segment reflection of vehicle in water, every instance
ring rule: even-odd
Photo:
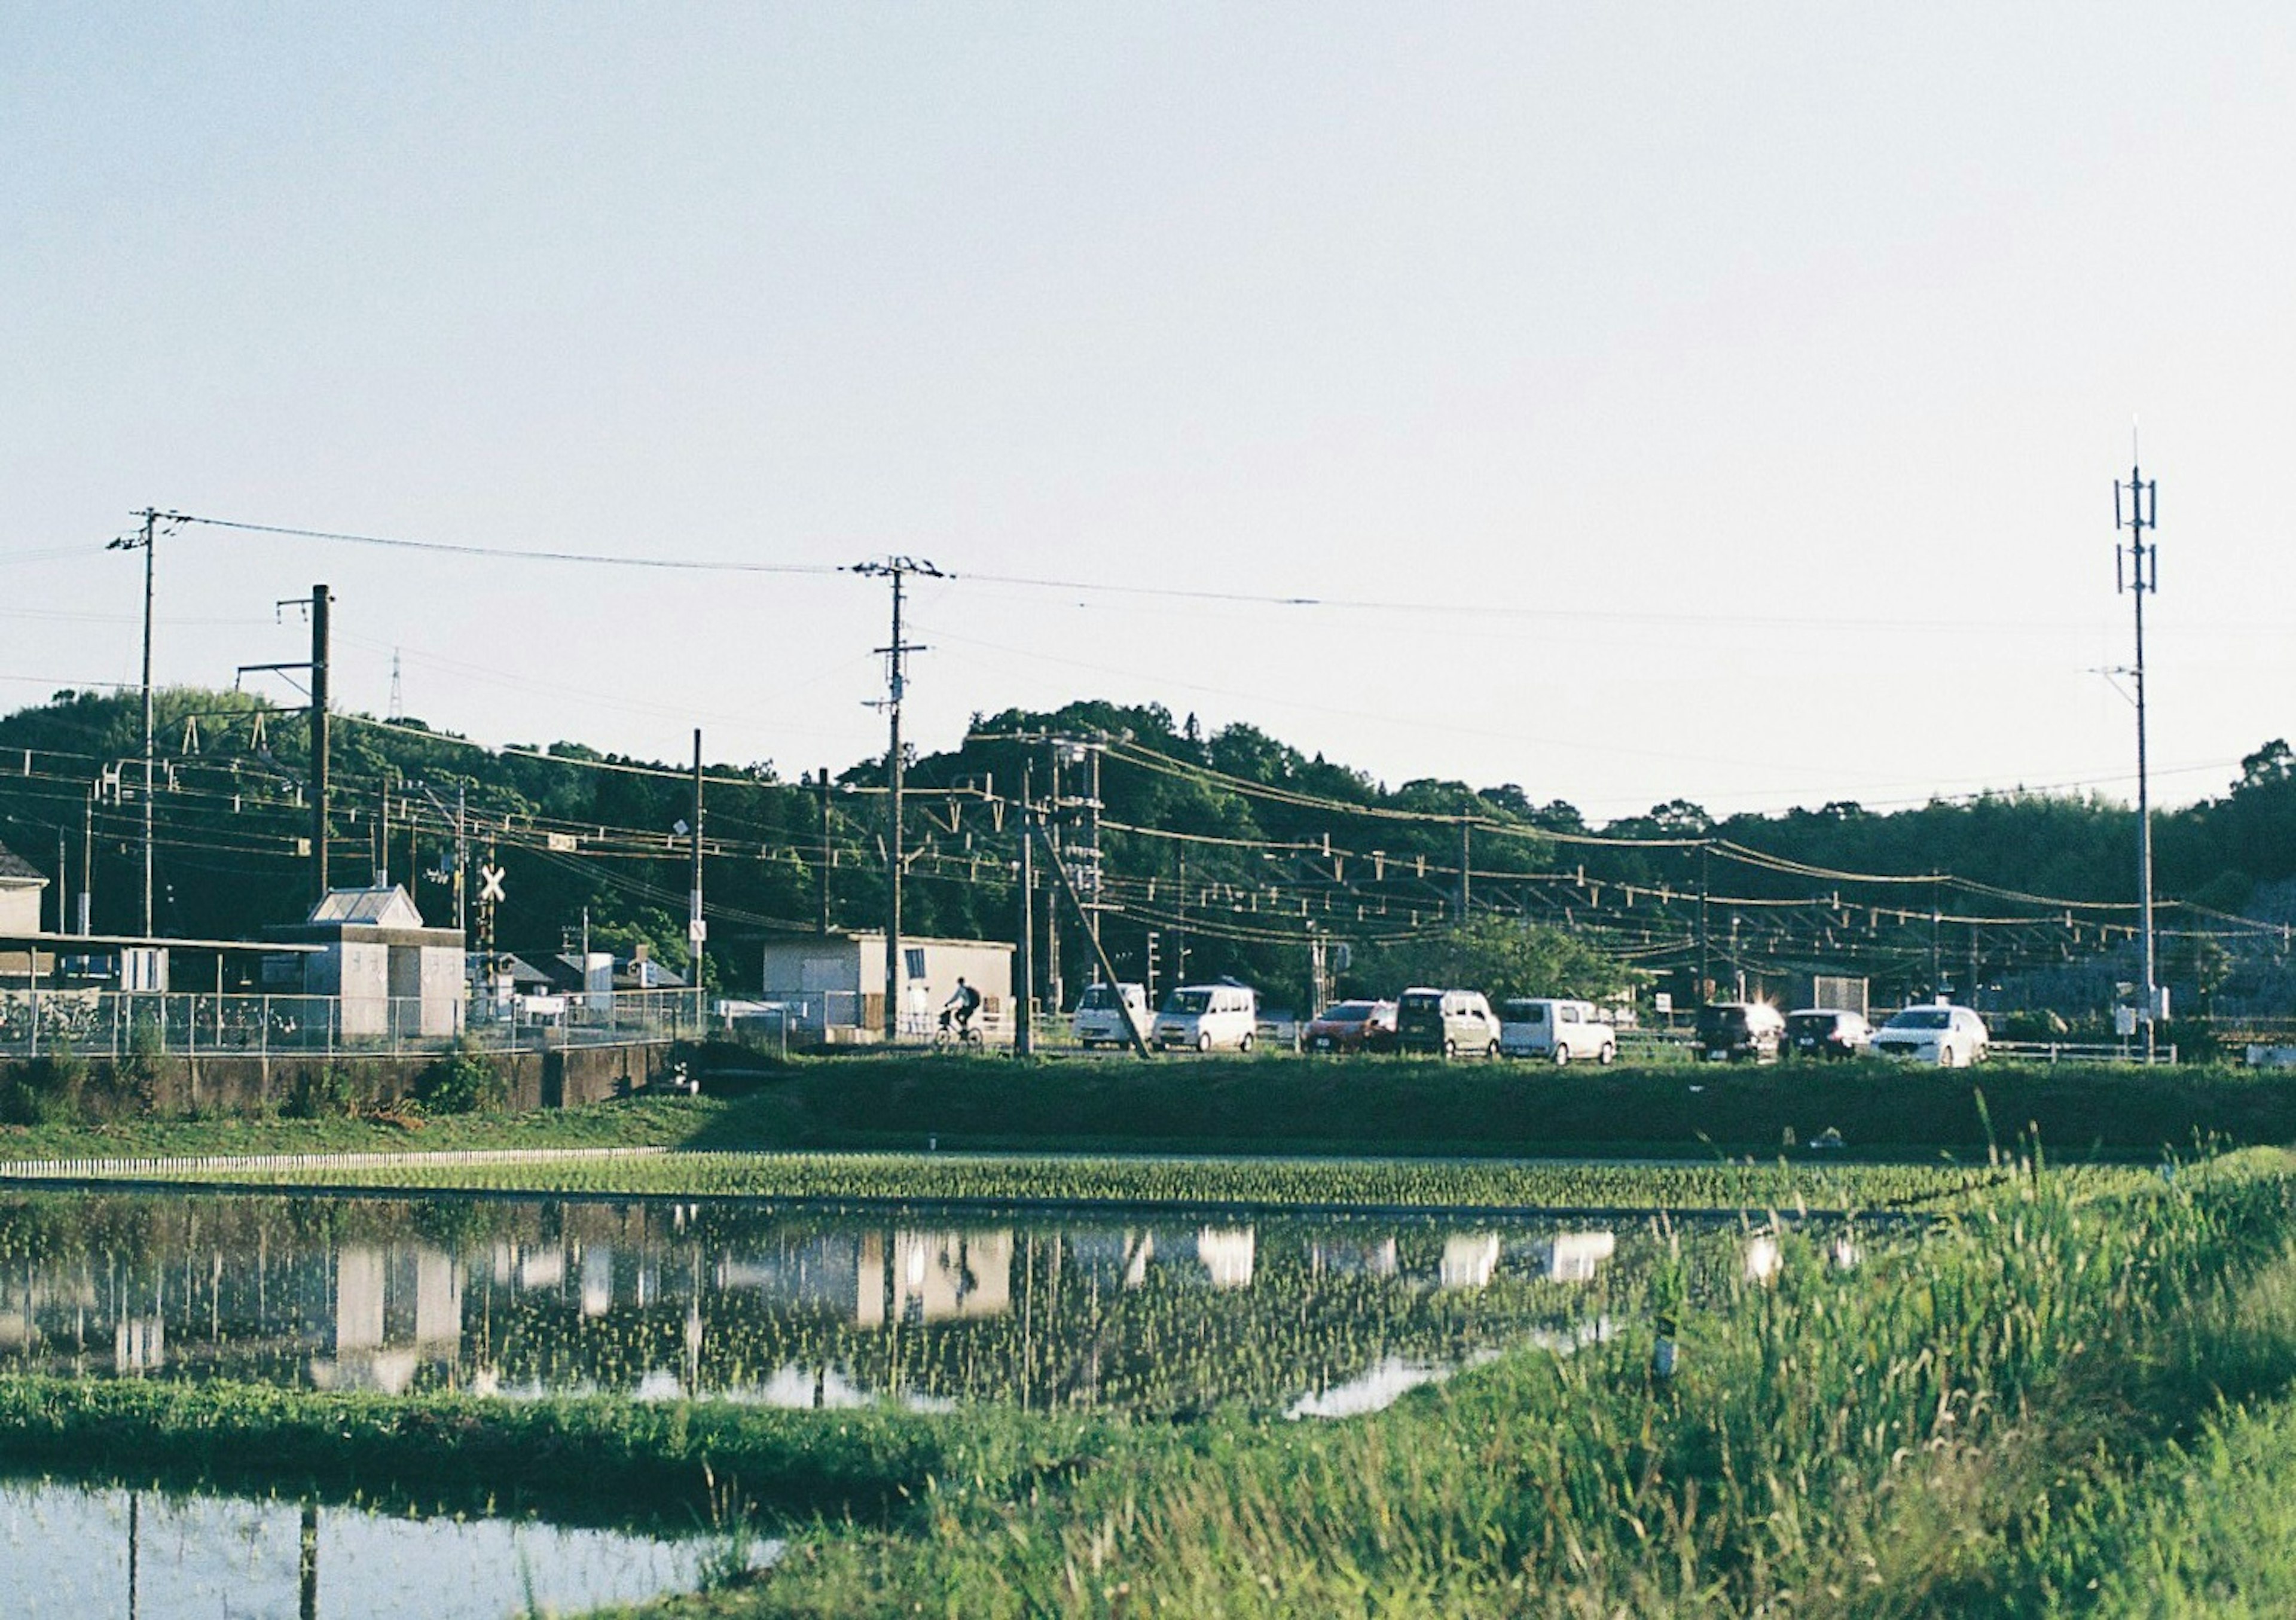
[[[1778,1058],[1784,1032],[1784,1020],[1775,1008],[1761,1002],[1734,1002],[1704,1005],[1698,1009],[1693,1051],[1706,1061],[1732,1061],[1772,1062]]]
[[[1136,983],[1111,984],[1097,982],[1086,989],[1072,1018],[1072,1031],[1078,1043],[1087,1050],[1101,1045],[1128,1045],[1135,1033],[1144,1041],[1151,1024],[1144,987]]]
[[[1601,1019],[1593,1004],[1580,1000],[1553,999],[1516,999],[1504,1003],[1500,1023],[1500,1050],[1505,1056],[1549,1058],[1560,1066],[1578,1058],[1589,1058],[1607,1065],[1616,1057],[1616,1032],[1612,1026]]]
[[[1201,1052],[1222,1048],[1248,1052],[1253,1044],[1257,1023],[1257,996],[1250,987],[1230,982],[1218,984],[1178,987],[1168,998],[1152,1025],[1152,1042],[1159,1048],[1185,1047]]]
[[[1942,1067],[1964,1066],[1981,1061],[1987,1054],[1990,1038],[1982,1019],[1969,1008],[1947,1004],[1908,1007],[1891,1016],[1873,1040],[1872,1049],[1880,1054],[1906,1057]]]

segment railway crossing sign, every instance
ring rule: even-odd
[[[480,871],[482,884],[480,898],[482,902],[498,902],[504,900],[504,870],[501,868],[490,865],[481,865]]]

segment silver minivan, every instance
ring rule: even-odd
[[[1396,1042],[1400,1051],[1439,1053],[1446,1057],[1464,1055],[1498,1057],[1500,1025],[1485,996],[1480,991],[1416,987],[1405,991],[1398,1002]]]

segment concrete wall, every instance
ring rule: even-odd
[[[628,1093],[668,1074],[672,1049],[667,1043],[590,1046],[488,1055],[509,1084],[508,1109],[514,1112],[582,1106]],[[151,1106],[156,1114],[255,1114],[274,1112],[293,1096],[299,1078],[308,1072],[315,1080],[330,1065],[324,1057],[229,1055],[155,1058]],[[413,1095],[421,1074],[438,1057],[341,1057],[335,1060],[362,1107],[380,1106]],[[111,1063],[91,1059],[90,1090],[110,1090]],[[0,1081],[28,1066],[24,1060],[0,1061]]]
[[[0,882],[0,931],[20,933],[42,932],[44,925],[43,917],[45,887],[42,884],[19,880]]]

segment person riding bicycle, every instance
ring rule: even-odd
[[[939,1023],[944,1030],[948,1029],[954,1017],[955,1036],[961,1041],[972,1039],[971,1022],[981,1004],[981,995],[960,975],[954,991],[941,1011]]]

